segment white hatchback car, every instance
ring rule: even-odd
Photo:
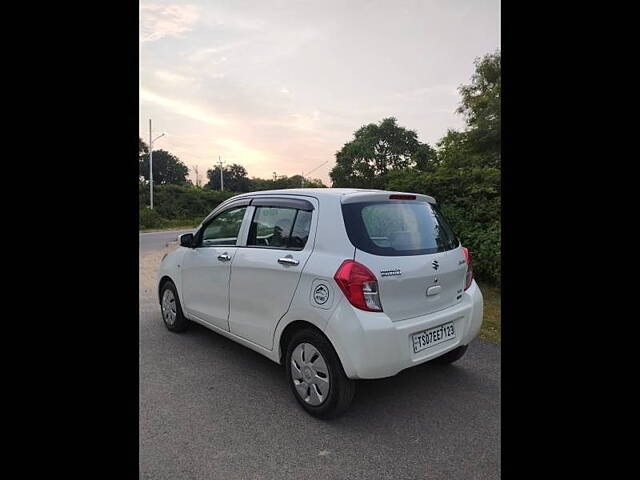
[[[328,188],[263,191],[238,195],[222,203],[203,221],[194,234],[180,235],[180,246],[162,259],[158,279],[158,290],[163,320],[170,331],[181,332],[193,321],[254,350],[285,366],[287,379],[298,402],[313,416],[328,418],[346,410],[355,392],[355,379],[372,379],[392,376],[405,369],[434,359],[448,364],[460,358],[480,330],[483,314],[483,297],[473,278],[469,255],[440,213],[432,196],[374,190]]]

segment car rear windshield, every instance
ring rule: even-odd
[[[406,201],[384,201],[343,204],[342,209],[346,229],[350,240],[356,248],[375,255],[392,256],[420,255],[447,251],[458,247],[460,242],[435,205],[424,202]]]

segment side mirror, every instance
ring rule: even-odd
[[[192,244],[194,239],[194,237],[193,233],[188,233],[184,234],[181,234],[178,238],[180,246],[185,247],[192,248]]]

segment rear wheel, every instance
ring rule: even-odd
[[[172,281],[166,281],[163,285],[161,291],[161,311],[163,320],[165,325],[170,331],[177,332],[185,331],[189,325],[189,320],[184,317],[181,307],[176,288]]]
[[[288,345],[285,360],[287,380],[297,401],[307,412],[316,417],[325,419],[338,416],[346,410],[351,402],[355,393],[355,382],[347,378],[336,353],[329,341],[318,332],[311,329],[305,329],[295,334]]]
[[[466,352],[468,345],[464,345],[456,348],[450,351],[443,355],[432,360],[433,363],[442,364],[449,364],[454,362],[462,358]]]

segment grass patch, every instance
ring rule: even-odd
[[[483,322],[480,334],[481,338],[497,343],[501,343],[501,292],[500,287],[483,282],[478,282],[484,299],[484,315]]]

